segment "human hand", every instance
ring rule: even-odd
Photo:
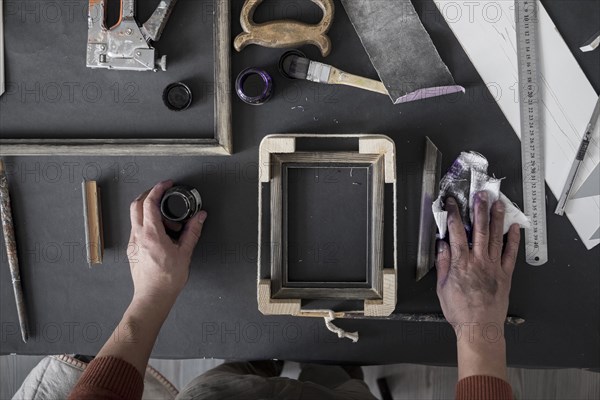
[[[438,241],[437,270],[437,292],[444,315],[453,326],[457,336],[459,352],[459,376],[463,377],[487,371],[489,375],[505,377],[505,361],[504,322],[507,315],[511,280],[519,248],[520,232],[518,224],[511,226],[505,251],[502,255],[503,239],[504,205],[499,201],[495,202],[491,208],[491,222],[490,217],[487,192],[479,192],[476,197],[472,250],[469,249],[467,238],[456,201],[452,198],[446,199],[446,209],[448,213],[448,228],[450,239],[450,245],[443,241]],[[463,362],[461,367],[461,358],[470,360]]]
[[[487,192],[481,192],[476,195],[472,250],[469,249],[467,238],[456,201],[452,198],[446,199],[450,245],[443,241],[438,241],[437,268],[437,293],[445,316],[449,322],[458,324],[471,323],[487,324],[492,323],[503,325],[508,311],[508,302],[512,276],[519,247],[520,233],[518,225],[513,225],[508,232],[508,241],[504,255],[502,255],[503,237],[504,206],[499,200],[492,205],[490,219]]]
[[[207,216],[206,211],[201,211],[186,223],[178,240],[174,240],[167,234],[160,210],[160,201],[166,190],[174,184],[170,180],[158,184],[149,191],[141,195],[131,203],[130,212],[132,225],[128,255],[134,286],[134,299],[153,302],[158,301],[169,301],[174,302],[186,283],[189,275],[189,267],[194,249],[201,235],[203,224]]]

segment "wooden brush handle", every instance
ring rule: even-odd
[[[355,75],[347,73],[343,71],[336,68],[332,67],[328,83],[333,84],[337,84],[349,86],[366,90],[386,95],[390,95],[389,94],[383,83],[379,81]]]

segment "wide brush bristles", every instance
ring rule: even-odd
[[[296,79],[306,79],[308,74],[309,66],[311,60],[306,58],[291,54],[282,60],[281,67],[286,74],[291,78]]]

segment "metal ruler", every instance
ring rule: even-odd
[[[521,116],[522,177],[523,181],[524,209],[525,214],[530,218],[532,225],[531,229],[525,229],[526,260],[528,264],[536,266],[545,264],[548,260],[548,254],[546,224],[546,209],[543,143],[540,127],[540,86],[538,82],[538,68],[537,29],[538,17],[536,0],[515,0],[515,8],[518,62],[519,66],[519,93]]]

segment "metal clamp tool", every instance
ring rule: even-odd
[[[158,57],[156,50],[150,45],[150,41],[158,41],[177,0],[161,0],[151,17],[140,27],[135,18],[136,0],[121,0],[120,18],[114,26],[106,27],[106,0],[89,0],[88,24],[87,67],[137,71],[154,71],[161,70],[166,71],[166,56]]]

